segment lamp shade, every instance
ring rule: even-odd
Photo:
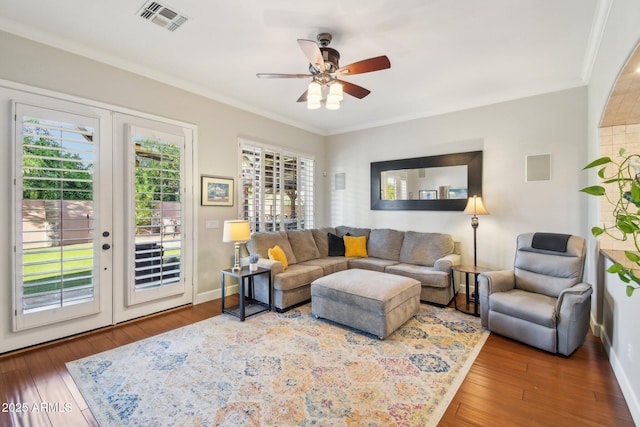
[[[464,213],[474,215],[488,215],[489,213],[483,204],[481,197],[475,195],[468,198],[468,202],[465,208]]]
[[[322,88],[320,84],[316,82],[312,82],[308,85],[307,98],[308,100],[315,101],[320,101],[322,98]]]
[[[249,223],[247,220],[224,220],[223,237],[223,242],[238,242],[247,241],[251,239],[251,233]]]
[[[308,99],[307,102],[307,108],[310,109],[317,109],[321,107],[321,102],[320,100],[316,100]]]
[[[326,108],[329,110],[336,110],[340,108],[340,102],[338,99],[330,97],[328,97],[326,103]]]
[[[329,93],[328,97],[331,98],[335,99],[338,101],[342,101],[344,97],[343,94],[343,85],[337,82],[334,82],[334,83],[330,85]]]

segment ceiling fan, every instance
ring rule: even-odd
[[[351,75],[372,72],[390,68],[390,61],[386,55],[370,58],[341,67],[338,63],[340,56],[339,51],[328,47],[333,37],[330,33],[320,33],[317,37],[317,42],[311,40],[299,39],[297,41],[301,49],[309,61],[309,74],[291,74],[257,73],[257,78],[313,78],[307,90],[298,98],[297,102],[307,102],[308,109],[319,108],[321,102],[325,97],[323,90],[327,92],[325,102],[328,109],[334,109],[339,108],[339,103],[342,99],[342,91],[359,99],[366,97],[370,91],[364,87],[339,79]]]

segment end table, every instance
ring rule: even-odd
[[[250,271],[249,266],[243,266],[240,270],[228,269],[222,270],[221,284],[222,312],[234,315],[242,321],[247,317],[267,311],[271,311],[272,307],[271,270],[259,267],[256,271]],[[225,278],[228,276],[237,278],[239,282],[239,304],[232,307],[225,307]],[[268,275],[268,305],[262,302],[254,299],[254,277],[260,275]],[[245,287],[247,291],[247,295],[245,295]]]
[[[456,265],[452,267],[452,275],[451,280],[454,297],[454,306],[458,311],[478,317],[479,315],[478,309],[479,303],[478,274],[489,271],[489,269],[471,265]],[[455,272],[465,273],[466,299],[467,304],[473,301],[473,312],[465,310],[459,307],[458,306],[456,296],[457,294],[455,284]],[[473,275],[474,279],[474,290],[473,297],[470,293],[470,275]]]

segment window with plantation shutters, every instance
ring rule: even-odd
[[[243,219],[249,220],[253,231],[266,231],[313,228],[314,192],[314,161],[311,157],[269,147],[245,143],[240,143],[240,164],[241,174],[239,186],[240,214]]]

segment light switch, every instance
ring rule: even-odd
[[[209,229],[215,229],[219,228],[219,221],[217,220],[207,220],[205,224],[206,228]]]

